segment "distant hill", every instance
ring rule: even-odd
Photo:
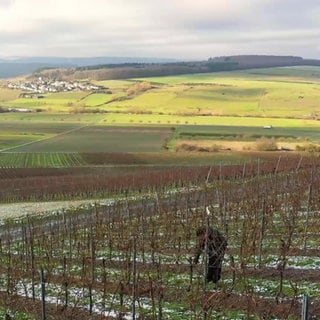
[[[226,56],[210,58],[204,61],[178,61],[170,59],[132,58],[110,57],[78,58],[47,58],[43,57],[33,58],[22,58],[4,62],[0,60],[0,78],[14,76],[28,73],[32,73],[31,77],[46,76],[50,78],[57,78],[65,80],[86,79],[98,80],[121,79],[139,77],[158,76],[225,71],[259,68],[289,66],[308,65],[320,66],[320,60],[310,60],[295,56],[250,55],[239,55],[235,56]]]
[[[240,68],[255,68],[280,66],[293,65],[299,64],[303,62],[303,58],[295,56],[284,56],[262,55],[236,55],[234,56],[226,56],[211,58],[209,60],[212,64],[217,63],[221,63],[232,62],[236,64]]]
[[[28,74],[40,69],[51,68],[66,68],[98,65],[105,64],[111,64],[140,63],[161,63],[174,62],[178,60],[172,59],[152,58],[148,58],[118,57],[64,57],[22,57],[20,58],[4,59],[0,59],[0,78],[5,78]]]
[[[16,62],[18,63],[8,62],[0,62],[0,78],[7,78],[14,77],[31,73],[38,69],[45,67],[57,67],[56,65],[52,65],[39,63],[24,63]]]
[[[141,77],[174,75],[183,74],[212,72],[238,70],[254,68],[279,67],[284,66],[313,65],[320,65],[320,60],[306,60],[301,57],[291,56],[278,56],[256,55],[240,55],[238,56],[227,56],[211,58],[207,60],[203,61],[175,62],[165,63],[134,63],[112,64],[104,64],[76,67],[61,69],[43,70],[38,73],[34,73],[33,76],[45,76],[67,80],[84,79],[100,80],[132,78]]]

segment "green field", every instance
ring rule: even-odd
[[[9,90],[2,88],[0,92],[0,97],[6,97],[0,100],[3,106],[20,107],[34,109],[42,109],[48,112],[62,112],[66,113],[79,112],[78,108],[83,108],[88,112],[94,108],[104,112],[119,112],[127,114],[141,114],[139,113],[191,116],[211,115],[224,116],[259,117],[294,118],[315,119],[320,116],[318,103],[320,88],[320,67],[290,67],[286,68],[277,68],[259,69],[237,72],[230,72],[210,73],[137,79],[129,81],[118,80],[94,82],[110,88],[111,94],[80,92],[55,93],[45,94],[43,99],[19,98]],[[142,81],[153,84],[151,88],[139,91],[135,87],[138,81]]]
[[[310,74],[318,75],[320,68],[302,68],[281,68],[259,69],[246,72],[229,72],[206,74],[187,75],[168,77],[157,77],[139,80],[147,80],[153,83],[160,84],[158,89],[154,90],[130,100],[122,102],[120,106],[132,109],[138,105],[151,108],[163,112],[170,110],[182,113],[225,115],[270,117],[288,117],[311,118],[318,115],[319,109],[318,102],[320,83],[319,77],[315,76],[311,78]]]
[[[165,139],[169,138],[172,132],[170,128],[161,128],[117,127],[101,126],[89,126],[81,127],[75,130],[67,131],[65,133],[56,135],[49,138],[40,140],[36,142],[23,145],[12,148],[11,151],[18,152],[85,152],[147,152],[145,151],[153,152],[161,150]]]
[[[6,150],[18,146],[31,144],[41,140],[46,139],[77,128],[82,125],[77,123],[72,123],[58,122],[54,123],[47,121],[25,121],[21,120],[17,121],[11,121],[0,121],[0,150]]]
[[[58,93],[51,93],[43,94],[43,98],[39,99],[31,98],[21,98],[17,97],[16,99],[12,99],[4,101],[1,105],[5,107],[11,107],[26,108],[32,110],[40,109],[44,111],[50,112],[54,111],[55,112],[70,112],[74,106],[80,105],[82,99],[88,95],[88,92],[60,92]],[[0,92],[2,94],[3,88]]]
[[[137,115],[134,119],[132,115],[112,114],[102,117],[95,117],[97,121],[95,125],[91,122],[76,122],[76,118],[61,115],[29,114],[29,121],[7,119],[0,121],[0,150],[5,151],[9,150],[23,152],[151,152],[160,151],[170,139],[188,138],[194,140],[208,139],[235,140],[252,140],[262,137],[270,137],[285,141],[305,141],[317,143],[320,139],[320,133],[317,120],[285,119],[273,119],[230,117],[204,117],[192,118],[197,120],[197,126],[185,117],[171,117],[162,115],[152,118],[148,115]],[[266,129],[262,127],[267,124],[272,124],[272,129]],[[125,126],[121,124],[131,123],[131,126]],[[176,128],[175,135],[172,128]]]
[[[33,124],[36,123],[55,123],[53,124],[60,123],[65,124],[72,123],[95,123],[103,120],[104,116],[103,114],[87,113],[78,113],[80,114],[72,113],[45,112],[33,113],[22,113],[16,112],[18,113],[0,113],[0,129],[3,123],[14,122],[17,126],[20,123],[24,123],[29,122]]]
[[[217,165],[222,163],[227,164],[236,164],[243,163],[247,161],[252,161],[255,155],[242,153],[236,155],[228,153],[221,153],[215,154],[209,153],[157,152],[105,153],[81,153],[59,152],[15,152],[4,152],[0,153],[0,169],[17,168],[60,168],[81,167],[86,172],[85,168],[95,167],[110,169],[108,175],[127,174],[131,174],[137,170],[145,170],[145,166],[154,168],[152,170],[160,169],[164,166],[200,166]]]
[[[5,168],[19,168],[23,167],[28,168],[35,168],[39,167],[43,168],[52,167],[66,167],[81,166],[86,164],[83,158],[79,154],[75,153],[34,153],[23,152],[19,153],[0,153],[0,167]]]
[[[191,138],[195,139],[206,138],[220,139],[252,140],[263,137],[267,137],[285,140],[307,140],[320,141],[320,131],[318,128],[306,127],[273,127],[269,129],[266,129],[262,127],[246,126],[237,126],[217,125],[215,126],[181,126],[177,128],[176,136],[183,138]]]
[[[220,126],[240,126],[260,128],[266,125],[272,125],[273,127],[290,128],[310,128],[319,129],[319,120],[313,120],[302,119],[280,118],[258,117],[219,116],[193,116],[171,115],[161,115],[139,114],[110,113],[101,117],[101,123],[125,124],[132,124],[130,125],[144,124],[179,125],[199,125]]]
[[[9,101],[11,101],[19,98],[19,96],[22,91],[20,90],[13,90],[8,88],[2,87],[0,87],[0,104],[3,105],[4,105],[4,102]]]
[[[264,137],[286,142],[313,143],[318,144],[320,140],[319,124],[320,114],[319,100],[320,96],[320,67],[288,67],[279,68],[256,69],[234,72],[223,72],[122,80],[95,81],[94,83],[107,87],[110,93],[69,92],[45,94],[43,99],[19,98],[20,90],[12,90],[0,87],[0,102],[3,107],[19,107],[44,110],[42,112],[22,113],[0,113],[0,150],[5,151],[34,153],[62,152],[164,152],[164,146],[174,149],[174,145],[180,141],[189,140],[193,143],[204,140],[230,140],[250,141]],[[271,129],[263,128],[271,125]],[[153,127],[162,128],[158,130]]]
[[[102,105],[111,99],[111,95],[110,94],[98,93],[94,93],[87,96],[83,99],[82,98],[81,103],[87,106],[98,106]]]

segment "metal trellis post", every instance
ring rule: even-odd
[[[301,320],[308,320],[309,318],[308,314],[309,304],[309,296],[306,294],[304,294],[303,297],[302,307],[302,311]]]
[[[42,312],[42,315],[41,320],[46,320],[46,316],[45,303],[45,278],[43,268],[41,267],[40,271],[41,289]]]

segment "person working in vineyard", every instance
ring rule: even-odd
[[[227,245],[227,241],[223,234],[215,228],[207,226],[202,226],[197,229],[196,234],[198,239],[197,244],[195,249],[195,253],[193,261],[194,264],[198,264],[200,256],[203,251],[207,254],[206,283],[213,282],[216,286],[221,277],[222,261],[224,257],[225,252]]]

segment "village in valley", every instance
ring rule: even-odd
[[[101,92],[110,94],[112,93],[110,89],[104,86],[98,85],[93,84],[87,81],[69,81],[53,79],[39,77],[31,80],[19,80],[13,81],[11,80],[4,84],[1,85],[13,90],[20,90],[24,91],[20,93],[19,98],[27,98],[40,99],[45,98],[45,94],[56,93],[61,92],[82,91],[86,91],[90,92],[101,93]],[[39,109],[33,109],[17,107],[8,107],[0,106],[0,113],[7,112],[37,112],[42,111]]]
[[[48,93],[52,93],[72,91],[101,91],[105,92],[109,89],[100,85],[96,85],[89,82],[75,81],[69,81],[53,79],[47,79],[40,77],[33,80],[28,80],[10,81],[6,84],[8,88],[13,89],[25,90],[26,92],[21,93],[20,97],[33,98],[44,98],[40,94]]]

